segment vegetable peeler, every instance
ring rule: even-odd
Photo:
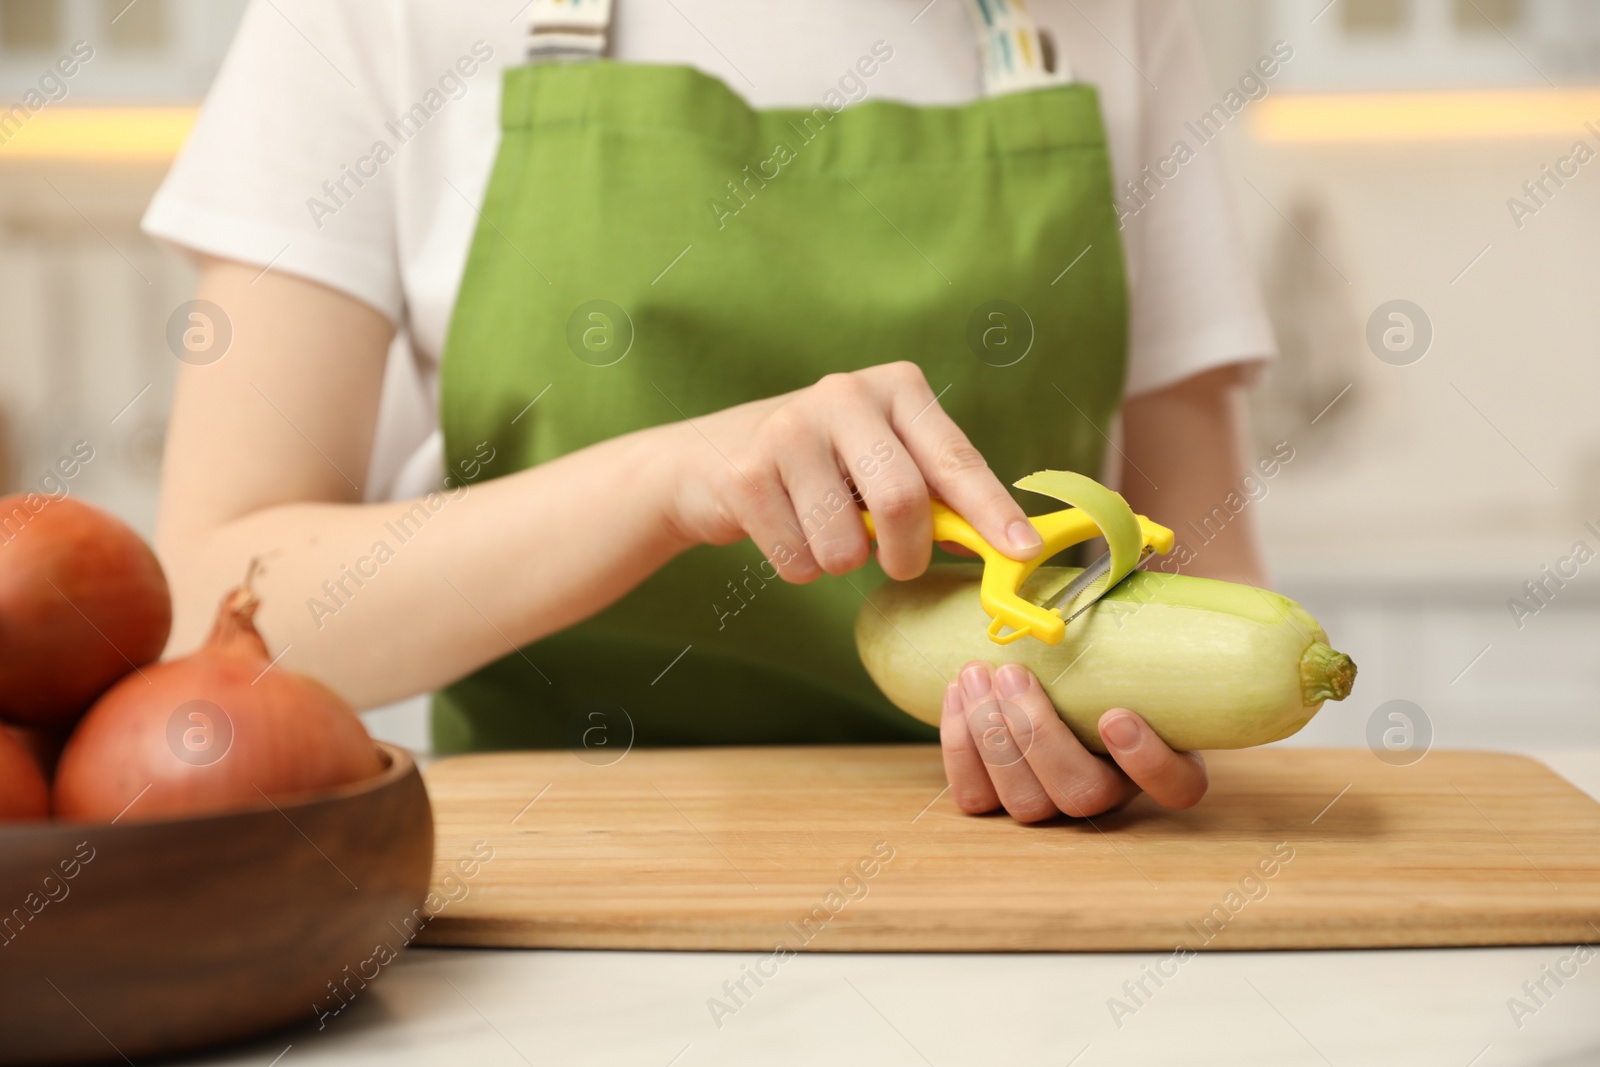
[[[1046,470],[1031,474],[1013,483],[1018,488],[1048,496],[1072,505],[1062,510],[1028,518],[1045,544],[1033,561],[1014,561],[989,544],[966,520],[941,501],[932,501],[933,539],[958,543],[977,553],[985,561],[979,600],[992,621],[987,632],[993,642],[1005,645],[1028,635],[1052,646],[1063,641],[1066,623],[1082,614],[1154,553],[1166,554],[1174,545],[1174,532],[1134,513],[1120,494],[1076,472]],[[1098,535],[1105,537],[1110,551],[1089,566],[1046,606],[1035,605],[1019,596],[1021,586],[1039,565],[1066,548]],[[863,513],[869,536],[877,536],[871,514]]]

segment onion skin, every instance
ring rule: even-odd
[[[62,751],[66,743],[67,735],[60,732],[11,725],[0,723],[0,731],[11,736],[30,752],[47,781],[52,780]]]
[[[39,820],[48,818],[50,809],[50,794],[48,785],[35,756],[17,735],[8,730],[0,729],[0,822],[19,820]]]
[[[67,730],[100,694],[134,668],[156,660],[164,649],[171,627],[171,604],[166,578],[153,552],[132,529],[108,513],[73,499],[23,494],[0,498],[0,717],[19,725]]]
[[[55,778],[54,801],[57,818],[85,821],[136,821],[255,807],[280,797],[329,789],[379,774],[383,765],[378,751],[351,705],[321,683],[271,664],[267,649],[252,621],[258,602],[246,585],[225,597],[209,641],[193,655],[149,667],[127,676],[95,703],[68,741]]]

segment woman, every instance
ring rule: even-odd
[[[1040,545],[1004,484],[1043,466],[1100,472],[1120,408],[1122,440],[1112,470],[1133,507],[1170,525],[1209,511],[1241,478],[1240,367],[1272,353],[1271,337],[1223,199],[1215,150],[1187,162],[1180,176],[1119,206],[1114,186],[1169,152],[1182,122],[1210,104],[1192,25],[1166,0],[995,5],[989,0],[748,5],[722,0],[357,5],[278,0],[252,5],[190,141],[149,211],[146,229],[199,257],[199,320],[226,318],[231,346],[183,367],[172,416],[158,538],[178,599],[174,649],[197,643],[220,592],[261,556],[262,627],[284,658],[367,708],[433,689],[436,748],[560,747],[621,708],[641,744],[931,740],[932,732],[886,704],[855,659],[850,621],[874,583],[918,576],[930,562],[929,494],[943,498],[1003,552],[1030,559]],[[1142,789],[1168,806],[1192,805],[1206,788],[1200,759],[1172,752],[1127,709],[1100,721],[1113,759],[1093,757],[1071,736],[1027,670],[973,663],[949,683],[941,737],[954,798],[966,812],[1005,809],[1023,821],[1104,812]],[[1025,761],[985,764],[972,724],[999,699],[1032,724]],[[1194,573],[1260,582],[1247,516],[1198,553]],[[391,463],[408,374],[422,385],[424,424]],[[879,520],[875,559],[853,497]]]

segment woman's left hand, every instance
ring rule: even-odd
[[[1118,807],[1142,791],[1167,808],[1182,809],[1198,803],[1207,788],[1207,773],[1200,755],[1173,751],[1133,711],[1110,709],[1099,719],[1099,731],[1110,752],[1110,759],[1089,752],[1060,718],[1035,676],[1026,668],[1012,663],[997,668],[974,660],[946,688],[941,725],[941,739],[945,768],[954,799],[962,810],[972,815],[1003,808],[1020,822],[1040,822],[1062,813],[1076,817],[1094,816]]]

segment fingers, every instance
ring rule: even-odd
[[[831,444],[819,433],[779,455],[778,462],[791,505],[798,519],[798,526],[791,532],[797,541],[805,544],[821,569],[832,575],[841,575],[859,568],[870,558],[870,544],[856,504],[838,468]]]
[[[1203,796],[1209,784],[1203,758],[1197,753],[1176,752],[1169,748],[1139,716],[1125,709],[1111,709],[1100,718],[1098,726],[1101,737],[1113,757],[1128,777],[1162,806],[1173,809],[1193,807]]]
[[[958,679],[949,683],[946,688],[940,727],[940,734],[944,763],[953,798],[961,810],[969,814],[979,814],[995,810],[1001,805],[969,728],[961,687]]]
[[[822,572],[805,541],[798,533],[801,527],[778,471],[771,468],[757,468],[747,472],[734,472],[728,475],[737,521],[785,581],[802,584],[815,580]]]
[[[854,484],[875,522],[879,562],[886,575],[897,580],[907,580],[924,573],[932,556],[932,520],[928,488],[924,474],[887,419],[887,408],[859,375],[830,375],[817,384],[819,399],[825,406],[838,462],[853,472]]]
[[[1035,558],[1044,545],[1037,531],[963,431],[939,405],[937,397],[915,364],[905,363],[878,368],[881,387],[890,389],[891,424],[904,442],[927,484],[992,545],[1018,561]]]
[[[1026,753],[1026,762],[1057,810],[1074,817],[1092,817],[1122,805],[1139,791],[1115,765],[1088,751],[1060,718],[1034,674],[1020,665],[1008,664],[996,671],[997,690],[1024,712],[1032,729],[1032,743]]]
[[[987,664],[975,661],[964,666],[959,677],[963,716],[974,749],[980,757],[999,802],[1011,816],[1021,822],[1037,822],[1057,816],[1059,809],[1032,769],[1026,754],[1036,738],[1029,715],[1015,703],[995,690],[995,671]]]
[[[924,573],[932,554],[931,489],[967,519],[987,541],[1019,561],[1034,558],[1042,548],[1040,536],[964,434],[946,414],[916,364],[905,362],[827,376],[808,389],[722,413],[730,425],[748,427],[746,461],[736,464],[730,489],[718,491],[707,521],[699,523],[718,537],[730,518],[737,522],[789,582],[808,582],[823,573],[844,574],[861,566],[870,556],[870,545],[856,511],[850,487],[875,521],[878,559],[887,576],[904,581]]]
[[[957,805],[972,815],[1002,807],[1019,822],[1040,822],[1061,813],[1087,819],[1120,807],[1144,788],[1158,803],[1171,808],[1191,807],[1206,791],[1205,769],[1198,756],[1173,752],[1135,714],[1118,708],[1101,718],[1101,734],[1121,762],[1114,762],[1089,751],[1062,721],[1036,677],[1021,665],[1007,664],[997,670],[980,661],[972,661],[946,689],[940,732],[946,771]]]

